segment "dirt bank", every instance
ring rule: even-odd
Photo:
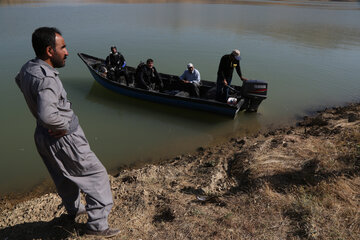
[[[313,117],[307,117],[296,126],[272,131],[255,136],[238,139],[233,138],[222,144],[201,148],[195,153],[182,155],[157,165],[149,165],[139,169],[124,170],[110,178],[115,204],[109,220],[112,226],[120,228],[122,232],[118,239],[318,239],[360,239],[360,178],[359,174],[360,160],[360,104],[353,104],[348,106],[326,110]],[[0,215],[0,239],[89,239],[81,234],[87,216],[79,217],[74,225],[66,219],[59,197],[54,193],[50,193],[15,204],[3,205]]]

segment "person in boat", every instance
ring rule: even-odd
[[[223,56],[222,57],[219,64],[217,75],[217,83],[216,96],[216,100],[223,102],[227,102],[228,97],[229,93],[229,88],[226,86],[230,86],[232,80],[233,72],[234,68],[235,68],[238,75],[242,81],[244,81],[248,80],[248,79],[242,76],[240,65],[241,56],[240,58],[240,52],[238,49],[234,49],[231,54],[227,54]]]
[[[78,118],[72,109],[71,104],[67,98],[67,94],[59,77],[59,72],[55,69],[64,67],[68,53],[64,39],[57,28],[42,27],[35,30],[32,36],[32,43],[36,57],[23,65],[20,72],[15,79],[16,83],[23,94],[30,111],[35,118],[37,124],[34,136],[37,149],[55,184],[57,191],[68,214],[69,219],[74,220],[77,215],[87,213],[88,217],[85,234],[108,237],[118,235],[120,230],[109,228],[108,217],[113,205],[113,201],[108,174],[105,168],[91,149],[79,122]],[[80,188],[86,195],[86,207],[81,202]]]
[[[126,84],[129,85],[129,78],[126,67],[126,61],[123,55],[119,52],[117,50],[116,46],[111,46],[111,51],[109,55],[107,57],[105,61],[106,66],[108,70],[107,74],[108,78],[115,81],[119,81],[121,76],[125,76]]]
[[[198,97],[200,96],[199,92],[199,88],[201,83],[201,79],[200,74],[198,70],[193,67],[195,66],[191,63],[187,64],[187,70],[185,70],[183,74],[179,77],[181,81],[180,80],[179,88],[183,90],[189,92],[190,96],[193,97]]]
[[[138,67],[136,75],[136,86],[143,89],[150,90],[162,90],[163,88],[163,83],[155,67],[154,66],[154,60],[152,59],[147,59],[146,64],[142,64]]]

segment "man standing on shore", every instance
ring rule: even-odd
[[[112,195],[107,171],[97,157],[91,150],[77,117],[71,108],[71,104],[67,99],[67,95],[59,77],[59,73],[55,68],[65,67],[65,61],[68,55],[64,39],[57,28],[42,27],[35,30],[32,36],[32,43],[36,57],[25,64],[15,79],[24,96],[27,104],[37,123],[34,137],[37,149],[53,180],[64,205],[69,215],[74,218],[78,215],[87,212],[88,218],[85,234],[109,237],[119,234],[119,229],[110,229],[108,223],[108,216],[113,205]],[[80,203],[80,188],[86,195],[86,207]]]

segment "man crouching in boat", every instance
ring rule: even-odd
[[[146,62],[146,66],[145,64],[139,65],[137,70],[136,77],[136,86],[143,89],[150,90],[160,90],[160,92],[163,88],[163,83],[155,67],[154,68],[154,63],[153,59],[148,59]]]
[[[180,88],[181,89],[182,89],[188,92],[189,92],[190,96],[193,97],[200,97],[199,90],[199,86],[201,85],[201,81],[200,72],[196,69],[195,69],[193,64],[192,63],[188,63],[190,64],[187,64],[187,70],[185,70],[183,74],[179,77],[180,79],[180,84],[179,82]]]

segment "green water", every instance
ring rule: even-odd
[[[140,162],[147,162],[191,151],[229,135],[241,135],[274,125],[294,122],[296,118],[312,110],[359,100],[360,88],[358,70],[360,66],[360,3],[301,3],[297,5],[262,4],[242,4],[240,0],[230,4],[200,4],[182,3],[152,4],[88,3],[84,1],[70,2],[11,4],[6,1],[0,1],[0,90],[1,132],[0,193],[24,191],[50,177],[35,149],[33,138],[35,123],[13,78],[24,63],[34,56],[31,44],[31,35],[35,28],[42,26],[56,26],[62,31],[70,54],[65,68],[60,69],[60,76],[92,148],[107,168],[111,169]],[[126,58],[128,65],[135,66],[142,60],[152,57],[159,72],[181,74],[188,62],[192,62],[201,73],[203,79],[215,81],[218,64],[222,55],[228,53],[234,48],[240,48],[242,57],[241,68],[246,78],[264,80],[269,83],[268,99],[260,106],[258,114],[252,115],[241,114],[234,120],[207,113],[203,113],[150,103],[117,95],[103,88],[94,81],[87,69],[75,53],[82,52],[105,58],[111,45],[116,45]],[[234,75],[233,84],[240,84],[239,78]]]

